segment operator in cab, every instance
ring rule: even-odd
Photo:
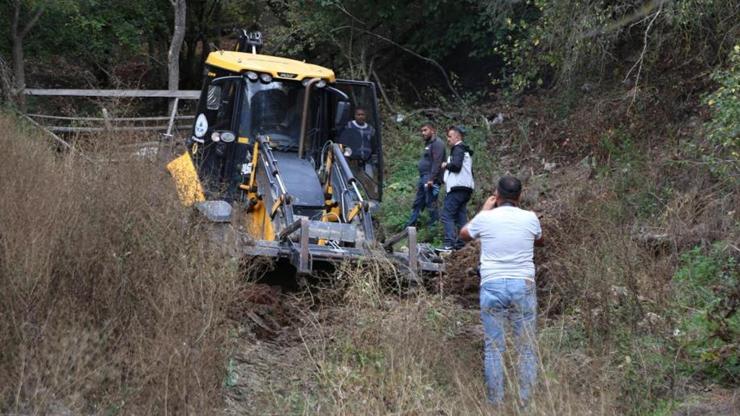
[[[365,143],[370,144],[375,134],[375,130],[373,126],[367,123],[367,111],[361,107],[356,107],[354,114],[354,119],[348,122],[345,129],[350,129],[355,130],[359,133],[362,138],[362,142]]]

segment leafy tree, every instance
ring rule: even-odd
[[[516,12],[519,8],[512,6],[495,7],[487,2],[467,0],[454,2],[444,0],[412,1],[402,5],[390,0],[346,1],[323,0],[319,1],[268,1],[273,15],[278,16],[283,25],[268,30],[268,38],[274,42],[268,47],[275,53],[297,56],[330,66],[346,77],[370,79],[381,77],[396,86],[418,83],[431,74],[449,87],[451,77],[446,67],[453,66],[466,67],[471,59],[495,60],[493,45],[504,35],[502,17],[490,15],[501,11]]]
[[[32,29],[23,39],[26,60],[30,58],[41,67],[34,67],[35,72],[46,69],[54,74],[47,74],[36,82],[59,82],[81,84],[108,84],[116,82],[119,77],[116,73],[119,69],[141,60],[148,66],[140,71],[147,72],[152,66],[161,68],[163,74],[166,69],[165,60],[171,30],[169,19],[171,12],[168,5],[142,0],[119,2],[111,0],[55,0],[43,2],[43,10]],[[24,1],[21,10],[21,19],[29,14],[30,7],[40,7],[29,1]],[[7,43],[0,41],[0,51],[12,49],[9,38]],[[9,4],[0,4],[0,13],[12,12]],[[12,28],[5,22],[0,22],[0,30],[10,32]]]
[[[716,173],[736,184],[740,184],[740,44],[736,44],[730,54],[728,68],[715,71],[711,78],[719,84],[718,89],[708,96],[704,102],[712,109],[712,118],[706,125],[707,135],[711,149],[703,155]]]

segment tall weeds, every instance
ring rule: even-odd
[[[591,357],[573,347],[571,335],[577,322],[565,318],[550,325],[540,336],[540,387],[530,407],[526,409],[517,408],[511,399],[505,409],[494,409],[486,403],[482,371],[483,335],[476,310],[461,308],[452,298],[429,294],[417,288],[411,296],[388,296],[398,290],[393,273],[382,261],[370,261],[360,266],[342,265],[333,276],[335,287],[325,289],[319,296],[327,310],[307,311],[300,320],[305,329],[298,329],[305,350],[303,359],[297,361],[309,368],[313,378],[301,395],[274,396],[274,403],[254,414],[280,414],[291,408],[291,414],[345,415],[350,414],[375,415],[399,414],[410,415],[482,415],[495,414],[518,415],[550,415],[615,414],[615,395],[609,378],[608,361]],[[507,398],[515,397],[517,377],[513,368],[507,370]],[[507,362],[516,363],[516,350],[512,345]]]
[[[149,162],[133,160],[115,164],[87,164],[72,156],[55,154],[42,142],[37,131],[20,129],[12,118],[0,115],[0,261],[0,412],[40,414],[70,412],[78,414],[205,414],[218,407],[227,342],[225,335],[225,314],[237,273],[236,266],[222,258],[219,250],[192,231],[161,167]]]

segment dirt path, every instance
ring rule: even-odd
[[[736,416],[740,415],[740,387],[733,390],[720,388],[717,388],[701,394],[687,398],[688,399],[669,415],[674,416]]]
[[[239,300],[230,310],[230,316],[240,323],[239,333],[236,337],[236,349],[229,362],[226,383],[226,415],[280,415],[301,413],[306,406],[310,392],[315,390],[309,356],[302,336],[310,333],[309,323],[314,317],[310,309],[310,298],[283,293],[279,287],[262,284],[254,284],[246,287],[238,295]]]
[[[292,334],[290,329],[286,329],[281,335],[271,340],[257,340],[250,335],[240,336],[239,349],[230,363],[230,385],[227,390],[225,415],[241,415],[294,414],[302,408],[307,399],[304,393],[312,390],[312,386],[308,384],[312,378],[309,372],[310,366],[306,365],[308,358],[304,344]]]

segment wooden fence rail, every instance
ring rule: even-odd
[[[103,117],[92,117],[88,116],[80,117],[39,114],[26,114],[32,119],[50,124],[55,121],[68,122],[72,124],[78,123],[83,125],[43,125],[48,131],[56,133],[85,133],[108,132],[137,131],[166,131],[165,136],[171,138],[174,130],[189,129],[194,116],[177,116],[177,107],[180,100],[198,100],[201,91],[195,90],[123,90],[89,89],[24,89],[23,94],[30,96],[86,97],[119,98],[161,98],[170,99],[172,103],[171,107],[172,113],[168,116],[144,117],[110,117],[106,109],[102,108]],[[152,126],[151,122],[168,122],[167,125],[157,124]],[[178,121],[188,121],[188,124],[177,124]],[[139,125],[130,125],[134,123]]]
[[[49,130],[56,133],[84,133],[107,132],[141,131],[165,131],[170,125],[153,125],[151,126],[123,126],[119,127],[115,126],[109,127],[88,127],[66,126],[44,126]],[[172,129],[180,130],[187,129],[191,127],[190,125],[173,125]]]
[[[24,89],[23,94],[30,96],[54,96],[87,97],[122,98],[174,98],[186,100],[197,100],[200,95],[200,90],[179,90],[175,91],[163,90],[112,90],[80,89]]]
[[[39,114],[25,114],[30,117],[53,120],[82,121],[103,121],[107,120],[113,122],[125,122],[148,121],[167,121],[171,118],[169,116],[149,117],[114,117],[106,119],[105,117],[82,117],[58,116]],[[175,120],[193,120],[195,117],[191,115],[181,115],[175,117]]]

